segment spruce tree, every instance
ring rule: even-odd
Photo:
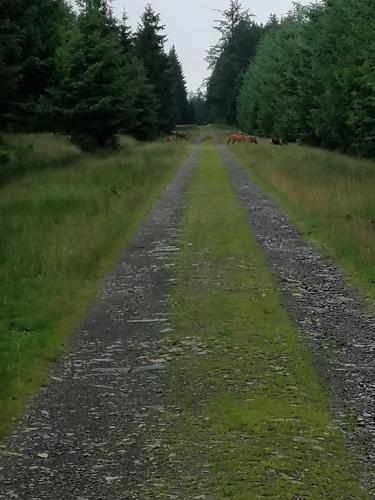
[[[30,127],[35,126],[34,121],[37,111],[38,102],[53,77],[55,69],[55,53],[61,42],[60,29],[67,13],[67,9],[64,0],[21,0],[23,5],[19,28],[22,40],[22,71],[18,91],[21,109],[18,126],[23,127],[26,120]]]
[[[134,135],[137,139],[144,140],[149,140],[155,138],[158,133],[158,124],[159,102],[155,94],[153,86],[149,81],[147,77],[143,61],[137,58],[135,54],[135,38],[128,23],[128,17],[125,10],[118,28],[123,51],[124,63],[127,68],[129,78],[135,91],[134,110],[134,119],[129,127],[128,132]]]
[[[134,43],[135,39],[133,34],[131,28],[128,23],[128,15],[124,9],[121,21],[118,28],[120,39],[124,54],[128,55],[129,54],[134,54]]]
[[[230,124],[235,124],[237,112],[237,99],[242,83],[242,78],[250,60],[255,53],[263,29],[252,21],[252,16],[248,10],[244,10],[238,0],[231,0],[229,8],[222,13],[222,19],[218,20],[215,28],[221,35],[219,41],[209,50],[207,58],[209,65],[213,70],[207,84],[207,113],[209,122],[222,122]]]
[[[50,92],[49,106],[53,113],[62,117],[65,131],[84,146],[94,145],[103,146],[122,128],[129,128],[135,119],[134,105],[136,94],[133,81],[131,77],[131,69],[124,63],[123,52],[118,34],[114,29],[114,23],[108,3],[103,0],[85,0],[81,5],[81,10],[78,17],[77,29],[73,29],[69,41],[64,49],[60,51],[60,64],[63,72],[61,82],[57,89],[53,88]]]
[[[184,78],[182,66],[179,60],[178,56],[176,52],[175,46],[173,46],[168,55],[169,59],[170,67],[170,71],[173,82],[176,113],[176,124],[184,124],[191,123],[190,118],[190,110],[187,95],[186,83]]]
[[[166,36],[162,34],[164,26],[160,24],[160,16],[153,11],[152,7],[148,4],[142,16],[136,36],[135,47],[135,52],[137,56],[144,64],[147,77],[154,89],[155,94],[159,102],[158,117],[158,128],[160,132],[168,133],[175,126],[176,113],[173,89],[173,81],[171,77],[168,58],[164,51],[164,45],[166,40]]]
[[[13,122],[14,114],[16,110],[17,90],[21,76],[21,34],[19,31],[17,22],[21,14],[20,3],[13,0],[4,0],[0,5],[0,107],[0,130],[4,130],[9,125]]]
[[[60,35],[60,28],[66,14],[67,10],[64,0],[1,0],[0,5],[0,103],[3,126],[5,122],[20,129],[27,129],[35,125],[35,118],[39,99],[43,94],[55,71],[54,58],[57,49],[61,42]]]

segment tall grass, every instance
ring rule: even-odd
[[[238,144],[231,147],[232,151],[260,185],[271,192],[274,197],[289,214],[303,233],[325,247],[329,254],[340,262],[350,276],[362,289],[366,294],[375,300],[375,162],[348,157],[340,154],[303,146],[291,145],[280,147],[269,145],[267,140],[258,146],[243,144]]]
[[[189,149],[187,144],[153,144],[141,145],[125,139],[119,152],[106,157],[82,156],[70,167],[56,170],[54,161],[43,171],[29,173],[9,183],[0,190],[0,436],[4,434],[28,395],[38,387],[79,318],[88,302],[93,296],[100,280],[119,256],[124,246],[163,188],[170,179]],[[37,142],[34,150],[42,150],[43,141]],[[65,145],[60,146],[65,152]]]
[[[2,185],[15,177],[31,171],[41,170],[52,166],[61,167],[69,165],[75,160],[79,158],[81,154],[78,148],[71,143],[68,138],[49,133],[41,134],[6,134],[1,137],[1,151],[7,155],[7,161],[0,162],[0,185]]]

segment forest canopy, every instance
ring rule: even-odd
[[[171,131],[177,122],[192,121],[192,108],[188,102],[186,85],[181,64],[174,47],[169,55],[165,51],[166,38],[160,16],[152,9],[151,5],[147,5],[135,33],[129,28],[125,11],[121,21],[114,17],[109,0],[79,0],[75,11],[66,0],[1,0],[0,8],[0,131],[54,131],[68,134],[83,147],[102,146],[110,144],[118,130],[131,134],[140,139],[150,139]]]
[[[208,53],[208,62],[213,71],[207,82],[206,107],[206,121],[239,126],[245,132],[267,137],[275,137],[285,141],[297,141],[317,146],[370,157],[375,157],[375,54],[374,5],[371,0],[325,0],[305,6],[296,4],[291,12],[280,20],[275,15],[271,15],[266,25],[256,25],[250,11],[243,9],[239,0],[231,0],[229,8],[223,12],[215,27],[220,33],[220,40]]]

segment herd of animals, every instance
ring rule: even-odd
[[[256,137],[251,135],[247,135],[241,132],[239,132],[230,135],[227,141],[227,144],[246,143],[254,144],[258,145],[258,141]],[[174,131],[171,135],[167,137],[166,142],[169,143],[173,142],[175,140],[188,140],[187,136],[184,132]],[[279,146],[286,144],[282,140],[275,138],[271,138],[271,144]],[[202,138],[201,143],[213,140],[213,136],[209,135]]]

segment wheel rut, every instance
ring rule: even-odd
[[[226,165],[234,190],[247,214],[249,224],[279,284],[283,304],[292,318],[298,325],[314,355],[314,361],[322,382],[328,389],[332,396],[334,413],[349,442],[361,456],[364,464],[368,471],[366,482],[370,481],[372,493],[375,497],[375,478],[374,474],[375,458],[375,364],[374,360],[375,346],[375,317],[367,308],[347,281],[342,271],[302,238],[300,234],[276,205],[250,178],[224,146],[217,146],[223,161]]]
[[[164,412],[163,359],[158,358],[160,338],[169,329],[167,299],[172,279],[173,255],[178,249],[178,222],[184,206],[185,192],[199,152],[199,146],[194,146],[191,157],[186,161],[142,225],[120,261],[104,284],[96,300],[87,312],[66,352],[56,366],[46,385],[34,399],[11,436],[0,445],[0,499],[82,499],[139,498],[133,491],[137,484],[142,483],[147,475],[149,466],[148,458],[143,449],[149,423]]]

